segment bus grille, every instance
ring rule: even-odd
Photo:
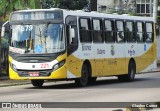
[[[17,61],[25,63],[38,63],[51,62],[53,59],[54,61],[54,59],[50,57],[51,58],[47,57],[20,57],[15,59],[17,60]]]
[[[43,77],[50,76],[53,70],[34,70],[36,71],[30,70],[32,71],[28,70],[18,70],[17,72],[20,77],[30,77],[30,74],[28,73],[33,72],[39,72],[39,77],[45,76]]]

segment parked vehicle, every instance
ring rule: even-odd
[[[9,24],[6,24],[5,26],[5,30],[4,37],[1,37],[0,40],[0,74],[3,74],[1,73],[6,74],[8,75],[8,66],[9,68],[8,63],[8,54],[9,40],[9,33],[10,29],[9,28]],[[2,30],[2,25],[5,23],[1,21],[0,21],[0,30]]]

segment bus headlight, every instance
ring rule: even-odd
[[[65,60],[63,60],[58,63],[54,65],[52,69],[55,70],[56,70],[61,67],[65,64]]]
[[[17,71],[17,67],[12,63],[10,63],[11,68],[15,71]]]

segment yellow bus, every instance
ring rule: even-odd
[[[81,86],[86,86],[88,82],[95,82],[97,77],[112,76],[117,76],[119,80],[124,81],[133,81],[136,73],[138,73],[150,71],[156,68],[156,47],[155,26],[152,18],[148,17],[142,17],[123,15],[108,14],[93,12],[73,11],[58,9],[52,8],[54,9],[42,9],[26,10],[16,11],[11,13],[9,22],[11,27],[11,33],[9,51],[9,73],[10,79],[23,80],[31,80],[32,86],[41,87],[45,80],[75,80],[76,85]]]

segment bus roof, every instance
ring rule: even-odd
[[[64,16],[72,15],[75,16],[92,17],[99,18],[104,18],[108,19],[106,18],[111,19],[121,19],[134,20],[149,21],[153,21],[153,18],[151,17],[137,16],[133,16],[125,14],[124,15],[114,14],[109,14],[96,12],[94,11],[95,12],[90,12],[76,11],[72,11],[64,10],[63,13],[64,11]]]

